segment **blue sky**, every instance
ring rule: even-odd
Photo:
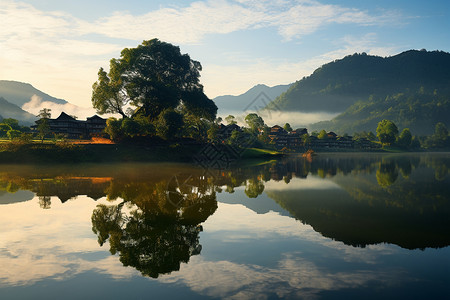
[[[313,70],[325,63],[359,51],[376,55],[389,56],[411,49],[421,49],[450,51],[450,1],[433,0],[427,1],[364,1],[262,0],[178,1],[100,0],[94,1],[26,0],[20,1],[0,0],[0,79],[27,82],[56,97],[64,98],[75,105],[90,107],[91,86],[95,81],[99,67],[108,67],[110,58],[118,58],[123,47],[136,47],[143,40],[157,38],[180,46],[182,52],[201,62],[203,67],[201,80],[209,97],[227,94],[241,94],[259,82],[270,86],[290,83],[310,74]]]

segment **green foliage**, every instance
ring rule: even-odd
[[[12,129],[19,130],[21,129],[21,126],[19,125],[19,121],[15,119],[11,118],[7,118],[3,119],[2,123],[7,124],[10,126],[11,126]]]
[[[264,187],[264,182],[255,178],[251,178],[246,182],[245,193],[249,198],[256,198],[260,195],[261,195],[264,190],[265,186]]]
[[[449,134],[448,130],[444,123],[440,122],[435,125],[435,131],[434,135],[435,139],[440,140],[445,142],[448,138],[448,134]]]
[[[3,137],[7,136],[7,132],[13,129],[11,127],[9,124],[1,123],[0,124],[0,136]]]
[[[33,134],[29,133],[21,133],[21,134],[18,139],[21,142],[25,144],[28,144],[32,142],[33,138]]]
[[[359,140],[364,138],[369,140],[370,141],[375,141],[376,139],[376,138],[375,134],[371,131],[368,132],[364,131],[362,132],[358,132],[354,133],[353,138],[355,140]]]
[[[250,113],[245,117],[245,121],[249,127],[252,132],[256,134],[257,133],[259,129],[261,129],[265,126],[264,121],[258,114],[254,113]]]
[[[181,105],[189,112],[203,118],[214,120],[217,110],[216,105],[203,93],[203,86],[199,83],[200,72],[202,68],[200,63],[190,59],[189,54],[181,54],[180,48],[169,43],[162,42],[157,39],[153,39],[144,42],[136,48],[126,48],[122,50],[120,59],[111,59],[110,64],[110,70],[108,74],[101,68],[98,73],[98,80],[93,86],[92,104],[100,114],[111,112],[120,114],[125,117],[124,107],[129,104],[135,108],[133,115],[141,115],[156,120],[160,114],[169,109],[174,109]]]
[[[311,137],[307,134],[303,134],[302,137],[302,139],[304,146],[308,146],[311,142]]]
[[[253,147],[255,143],[257,140],[253,134],[249,132],[245,131],[240,131],[234,130],[236,131],[233,131],[230,137],[227,141],[228,144],[233,146],[236,147],[244,147],[246,148]]]
[[[116,141],[121,140],[119,139],[123,137],[122,127],[121,129],[122,122],[113,117],[111,117],[107,119],[106,123],[105,132],[109,135],[111,140]]]
[[[214,122],[208,130],[207,129],[207,134],[208,142],[212,143],[216,143],[219,142],[218,135],[219,130],[219,126],[215,123]]]
[[[42,119],[47,119],[51,118],[51,109],[45,108],[44,108],[40,110],[38,115],[36,116]]]
[[[208,131],[212,124],[217,125],[215,123],[188,112],[183,114],[184,130],[183,136],[186,137],[192,138],[198,141],[208,141]]]
[[[293,130],[290,124],[289,123],[285,123],[285,126],[284,124],[283,129],[287,131],[287,132],[291,132]]]
[[[388,120],[382,120],[381,123],[380,121],[376,130],[378,139],[379,139],[381,143],[389,145],[393,144],[396,140],[398,133],[398,129],[397,127],[392,121]]]
[[[21,136],[22,132],[18,130],[12,129],[7,132],[8,139],[9,138],[11,140],[18,138]]]
[[[321,130],[317,136],[319,139],[328,139],[328,136],[326,131],[325,130]]]
[[[378,181],[379,186],[383,187],[387,187],[391,185],[397,180],[398,176],[398,169],[397,169],[395,164],[391,162],[387,162],[383,161],[380,164],[379,168],[376,173],[377,183]]]
[[[411,149],[417,150],[421,148],[421,143],[419,139],[415,136],[414,135],[411,141],[411,146],[410,144]]]
[[[226,121],[228,125],[237,124],[237,123],[234,116],[233,115],[229,115],[225,118],[225,122]]]
[[[181,129],[184,124],[183,117],[181,114],[169,109],[159,115],[156,126],[157,135],[165,139],[169,139],[179,137],[181,133]]]
[[[44,139],[50,132],[50,126],[47,118],[41,118],[41,119],[37,121],[37,132],[38,130],[37,136],[41,139],[42,143]]]
[[[152,123],[148,117],[141,116],[137,116],[133,118],[138,124],[139,126],[138,133],[143,136],[151,136],[155,135],[156,131],[154,124]]]
[[[140,124],[136,120],[129,118],[125,118],[122,120],[121,129],[124,135],[128,136],[133,137],[141,133],[141,128]]]
[[[398,137],[397,141],[397,145],[403,148],[410,148],[412,141],[412,136],[410,131],[409,128],[404,128]]]
[[[257,137],[259,141],[264,147],[268,147],[271,148],[273,142],[271,138],[269,136],[271,129],[271,128],[265,125],[262,129],[260,134],[257,135]]]
[[[358,102],[351,106],[346,111],[330,121],[320,122],[314,125],[313,128],[325,128],[339,133],[346,132],[357,132],[374,130],[379,122],[384,119],[392,120],[398,126],[402,128],[410,128],[411,132],[420,135],[429,135],[433,133],[436,122],[441,122],[450,127],[450,120],[447,115],[450,115],[450,94],[440,93],[421,94],[409,92],[395,94],[384,97],[371,97],[366,100]]]

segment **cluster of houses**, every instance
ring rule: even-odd
[[[270,128],[269,138],[278,150],[291,150],[295,151],[297,150],[304,151],[305,147],[315,149],[351,149],[355,148],[362,149],[370,149],[379,148],[379,145],[364,138],[355,140],[350,136],[339,136],[333,132],[328,132],[326,138],[320,139],[314,135],[309,136],[307,128],[300,128],[290,131],[286,131],[283,127],[276,125]],[[230,136],[234,130],[243,131],[237,124],[232,124],[230,125],[221,125],[219,129],[219,135],[220,139],[224,140]],[[307,142],[305,141],[304,135],[308,136]]]
[[[353,140],[352,136],[339,136],[333,132],[328,132],[326,138],[320,139],[315,136],[309,136],[308,132],[306,128],[299,128],[291,131],[287,131],[278,124],[270,128],[269,138],[274,145],[278,150],[299,150],[303,151],[305,147],[314,149],[318,148],[323,149],[351,149],[355,148],[362,149],[372,149],[380,146],[366,139]],[[106,119],[100,117],[96,115],[89,117],[85,120],[78,120],[66,113],[62,112],[58,118],[54,119],[48,119],[50,132],[57,134],[62,134],[68,138],[72,139],[89,138],[95,135],[101,134],[104,130],[106,126]],[[218,136],[220,140],[224,141],[230,137],[233,131],[242,131],[242,128],[236,124],[225,125],[220,124]],[[31,127],[36,131],[37,124]],[[308,136],[307,142],[305,140],[304,135]]]

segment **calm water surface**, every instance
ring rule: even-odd
[[[228,299],[450,299],[450,154],[379,155],[375,154],[322,154],[312,160],[293,158],[256,165],[248,165],[224,171],[206,170],[185,165],[167,164],[92,165],[74,166],[0,166],[0,299],[7,299],[204,299],[217,298]]]

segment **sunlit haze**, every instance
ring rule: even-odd
[[[450,2],[440,0],[422,1],[330,1],[298,0],[259,1],[245,0],[200,1],[144,1],[140,0],[118,1],[68,1],[50,0],[42,1],[26,0],[22,1],[2,0],[0,6],[0,79],[26,82],[55,97],[65,99],[73,104],[84,107],[91,107],[92,84],[97,80],[97,72],[100,67],[108,68],[110,58],[119,58],[122,48],[135,47],[143,41],[155,38],[180,46],[182,53],[188,53],[192,59],[200,61],[203,67],[201,80],[209,98],[227,94],[241,94],[256,84],[262,83],[270,86],[295,82],[323,64],[356,52],[387,56],[411,49],[421,49],[450,51]]]

